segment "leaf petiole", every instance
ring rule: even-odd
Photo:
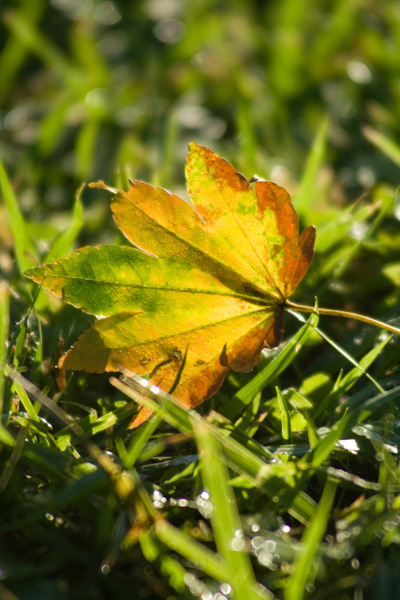
[[[291,309],[299,311],[299,312],[314,313],[321,315],[336,316],[358,320],[391,332],[400,335],[400,329],[391,325],[364,315],[347,311],[315,307],[307,306],[294,303],[288,300],[286,300],[282,307],[287,310]]]

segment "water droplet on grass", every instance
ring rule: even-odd
[[[231,546],[232,550],[236,551],[240,551],[244,549],[245,545],[245,543],[244,539],[235,537],[231,541]]]
[[[275,551],[276,547],[276,542],[273,540],[266,540],[263,544],[263,549],[267,552],[273,553]]]
[[[262,537],[260,536],[256,536],[251,540],[251,544],[254,549],[258,549],[262,547],[264,541]]]

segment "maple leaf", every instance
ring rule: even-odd
[[[229,163],[207,148],[191,143],[186,171],[187,186],[191,203],[163,189],[140,181],[132,181],[130,190],[126,192],[108,187],[101,181],[90,186],[109,190],[113,195],[111,206],[115,220],[125,236],[136,248],[111,246],[85,247],[51,263],[25,272],[27,276],[73,305],[101,318],[81,335],[70,351],[59,360],[59,368],[91,372],[116,371],[122,366],[138,374],[147,375],[153,383],[168,391],[175,385],[174,395],[187,407],[197,406],[217,391],[229,370],[248,371],[261,359],[261,349],[278,345],[283,331],[283,306],[307,271],[314,253],[315,227],[309,227],[299,236],[297,215],[286,190],[269,181],[261,180],[250,182]],[[137,426],[149,416],[149,412],[143,408],[129,426]]]

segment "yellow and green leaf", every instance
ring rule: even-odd
[[[91,186],[109,190],[113,195],[111,206],[116,222],[126,237],[136,248],[110,246],[86,247],[46,265],[26,271],[26,275],[68,302],[91,314],[101,317],[92,328],[83,333],[73,347],[60,361],[60,368],[92,372],[115,371],[121,366],[148,377],[168,392],[180,376],[174,393],[186,407],[196,406],[216,392],[230,368],[239,371],[248,371],[259,361],[262,348],[276,346],[281,338],[283,327],[283,305],[306,273],[313,256],[315,227],[308,227],[299,238],[297,215],[286,190],[269,181],[249,182],[226,161],[208,149],[191,143],[186,173],[190,203],[163,189],[140,181],[132,181],[129,191],[114,190],[99,182]],[[131,425],[136,426],[148,417],[148,412],[142,411]]]

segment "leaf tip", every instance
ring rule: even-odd
[[[192,141],[189,144],[189,152],[197,151],[198,147],[199,149],[200,147],[196,142]]]
[[[23,271],[22,272],[23,275],[28,278],[37,282],[38,282],[38,276],[42,269],[39,267],[32,267],[34,268],[27,269]]]
[[[100,189],[104,189],[108,191],[113,194],[118,194],[118,190],[107,185],[101,180],[98,181],[89,183],[89,187],[92,188]]]

